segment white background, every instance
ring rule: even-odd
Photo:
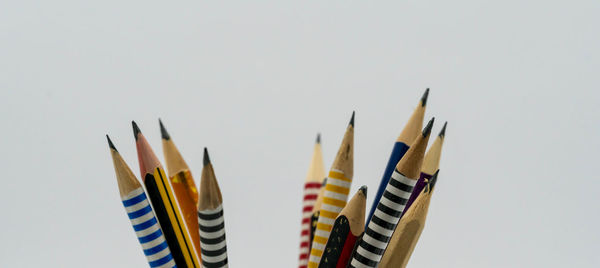
[[[600,235],[598,161],[600,40],[598,36],[600,1],[402,1],[375,3],[349,1],[286,3],[209,3],[201,1],[162,2],[154,1],[12,1],[0,7],[0,101],[2,185],[0,189],[0,267],[147,267],[145,260],[120,201],[105,134],[109,134],[135,173],[139,171],[130,121],[135,119],[161,159],[160,136],[157,120],[160,116],[198,179],[201,171],[203,146],[208,146],[224,198],[229,258],[232,267],[294,267],[297,263],[302,186],[310,159],[315,133],[322,132],[326,167],[330,166],[352,111],[356,109],[355,172],[352,193],[363,184],[369,185],[369,206],[395,140],[426,87],[432,87],[425,120],[436,115],[435,134],[445,120],[449,121],[437,189],[431,203],[427,225],[410,262],[410,267],[599,267]]]

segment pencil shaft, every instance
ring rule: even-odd
[[[372,217],[374,212],[375,212],[376,208],[379,203],[392,174],[396,166],[396,165],[408,150],[409,146],[403,142],[399,142],[397,141],[394,146],[378,188],[377,192],[374,196],[374,199],[366,222],[368,223]]]
[[[362,239],[358,242],[358,246],[349,267],[376,267],[380,260],[384,252],[402,213],[415,184],[417,180],[408,178],[396,171],[395,170],[378,205],[376,210],[368,224]]]
[[[122,198],[122,202],[129,217],[150,267],[175,267],[175,262],[164,236],[155,216],[154,212],[151,207],[143,188],[140,187]]]
[[[197,230],[198,230],[197,203],[193,200],[197,200],[197,191],[195,191],[195,198],[191,197],[188,184],[191,179],[193,184],[191,173],[188,169],[177,173],[170,178],[170,181],[174,191],[174,194],[180,207],[183,218],[185,220],[189,235],[196,251],[196,255],[200,257],[200,238]]]
[[[219,205],[217,208],[198,211],[199,232],[201,243],[202,265],[207,268],[228,267],[228,263],[226,242],[226,238],[222,205]]]
[[[299,268],[307,268],[310,247],[311,237],[311,221],[313,208],[317,198],[322,182],[306,182],[304,186],[304,193],[302,215],[301,227],[300,248],[299,264]]]
[[[329,173],[324,193],[323,203],[317,223],[317,224],[310,254],[308,267],[317,267],[320,261],[322,254],[336,218],[346,204],[352,180],[351,178],[346,177],[344,173],[338,170],[333,169]]]
[[[424,188],[427,184],[427,182],[432,176],[432,175],[422,172],[421,172],[420,176],[415,185],[412,193],[408,200],[404,209],[406,212],[410,208],[414,201],[420,194]],[[404,214],[400,216],[402,217]]]
[[[341,267],[345,268],[347,266],[350,256],[358,237],[352,234],[349,221],[346,216],[340,215],[335,222],[318,267],[320,268],[337,267]]]
[[[166,239],[171,249],[178,267],[189,267],[200,268],[197,255],[183,219],[178,208],[178,205],[174,196],[172,187],[164,172],[161,168],[156,168],[153,175],[147,174],[144,181],[153,206],[156,210],[157,216],[165,234]]]

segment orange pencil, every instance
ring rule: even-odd
[[[168,175],[173,186],[174,192],[184,217],[193,243],[197,251],[197,255],[201,257],[200,246],[200,237],[197,230],[199,229],[197,213],[198,192],[190,170],[188,166],[160,119],[159,118],[159,123],[161,131],[163,149]]]

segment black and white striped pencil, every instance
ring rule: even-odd
[[[371,219],[367,225],[365,232],[358,245],[351,261],[349,267],[377,267],[393,233],[420,174],[421,167],[434,119],[431,119],[420,135],[416,138],[403,158],[399,161],[393,174]]]
[[[204,153],[203,168],[201,176],[200,187],[198,198],[198,218],[200,233],[201,259],[203,267],[207,268],[228,267],[228,262],[224,221],[224,217],[222,203],[222,197],[220,189],[216,179],[215,173],[206,148],[204,148]]]

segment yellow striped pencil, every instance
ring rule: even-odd
[[[335,159],[330,170],[325,187],[324,196],[310,253],[308,267],[313,268],[318,267],[322,255],[329,236],[334,224],[335,220],[340,212],[346,205],[353,176],[353,161],[354,127],[354,111],[352,117],[344,135],[343,139]]]

